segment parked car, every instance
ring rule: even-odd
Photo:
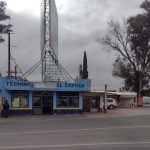
[[[117,103],[115,99],[111,98],[107,98],[107,108],[109,109],[113,109],[117,107]]]

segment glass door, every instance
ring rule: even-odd
[[[42,96],[42,113],[45,114],[51,114],[52,112],[52,96]]]
[[[33,96],[33,115],[41,115],[42,113],[42,100],[41,96]]]

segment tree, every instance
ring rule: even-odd
[[[88,79],[88,72],[87,67],[88,69],[87,60],[87,56],[85,50],[84,52],[83,65],[82,79]]]
[[[80,63],[79,68],[79,78],[82,79],[83,73],[82,65]]]
[[[135,81],[135,77],[134,77],[132,69],[130,64],[128,63],[127,63],[118,57],[115,61],[115,63],[113,65],[113,70],[112,72],[113,76],[119,77],[124,79],[124,84],[125,82],[124,89],[127,91],[135,91],[136,87],[135,84],[136,86]]]
[[[6,3],[4,1],[0,1],[0,22],[10,19],[10,16],[6,15],[5,13],[6,7]],[[4,42],[5,41],[3,37],[2,38],[2,34],[4,34],[8,33],[12,31],[11,29],[12,25],[8,24],[9,25],[6,25],[2,23],[0,25],[0,43]]]
[[[123,78],[125,82],[125,86],[132,90],[137,92],[137,96],[141,95],[140,94],[140,91],[145,87],[149,85],[150,73],[150,21],[149,23],[150,17],[150,2],[146,0],[141,4],[140,8],[144,9],[144,13],[131,17],[122,23],[122,24],[117,21],[112,20],[107,24],[109,25],[108,29],[108,33],[105,37],[98,41],[101,44],[112,50],[117,52],[118,56],[113,66],[114,67],[113,74],[114,75]]]

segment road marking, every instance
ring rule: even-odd
[[[118,129],[116,130],[121,129],[125,129],[140,128],[150,128],[150,126],[127,126],[129,127],[123,126],[119,126],[117,127],[112,127],[98,128],[91,128],[77,129],[70,129],[66,130],[68,129],[62,130],[50,130],[36,131],[19,132],[14,132],[4,133],[0,133],[0,135],[13,135],[22,134],[20,135],[25,134],[37,134],[52,133],[57,133],[66,132],[70,132],[85,131],[94,131],[103,130],[107,130]]]
[[[110,146],[125,145],[145,145],[145,144],[149,145],[150,143],[150,141],[142,141],[144,142],[140,141],[142,142],[117,142],[119,143],[115,142],[109,142],[93,143],[85,143],[81,144],[83,143],[75,144],[69,144],[53,145],[30,145],[26,146],[22,145],[21,147],[21,145],[17,146],[10,146],[4,147],[6,146],[0,147],[0,149],[22,149],[37,148],[53,148],[51,147],[55,148],[62,147],[60,148],[65,147],[80,147],[95,146]]]

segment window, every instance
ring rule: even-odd
[[[18,108],[20,104],[19,105],[20,102],[19,97],[13,97],[12,102],[12,107],[14,108]]]
[[[21,108],[27,108],[29,104],[28,103],[28,97],[24,95],[23,95],[21,96],[20,97],[20,104]]]
[[[79,107],[79,98],[76,96],[59,96],[58,99],[57,103],[57,107],[66,107],[75,108]]]
[[[77,98],[78,97],[70,97],[69,102],[69,106],[72,107],[79,107],[79,102]]]
[[[111,99],[107,99],[107,102],[113,102],[113,100]]]
[[[12,92],[12,108],[25,108],[29,107],[29,103],[28,92],[18,91],[16,92]]]
[[[59,97],[58,100],[58,105],[56,106],[61,107],[65,107],[69,104],[67,104],[68,102],[68,98],[66,97]]]

